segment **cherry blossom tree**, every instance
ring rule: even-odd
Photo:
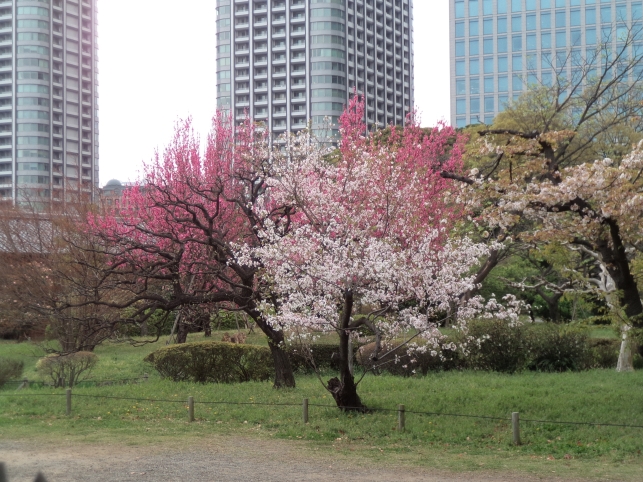
[[[470,192],[480,208],[480,222],[503,232],[512,232],[519,223],[529,223],[531,228],[520,232],[520,240],[538,243],[557,242],[588,255],[596,264],[596,268],[584,281],[585,288],[603,296],[611,308],[612,318],[625,328],[643,329],[643,306],[634,267],[643,248],[641,244],[643,172],[643,144],[639,143],[630,154],[617,162],[607,158],[566,167],[549,162],[547,157],[535,155],[505,169],[500,169],[493,179],[482,175],[475,170],[460,179],[472,187]],[[546,145],[553,153],[557,152],[559,144],[567,145],[567,133],[552,132],[545,134],[534,134],[532,139],[521,138],[521,152],[539,153],[541,145]]]
[[[219,307],[243,311],[253,318],[259,328],[267,335],[276,370],[275,386],[294,386],[295,382],[289,360],[283,349],[283,333],[279,326],[268,323],[257,307],[261,300],[256,267],[243,266],[235,261],[234,245],[256,246],[262,244],[257,234],[267,220],[278,227],[289,220],[290,208],[263,203],[264,210],[259,217],[253,206],[265,192],[267,179],[273,175],[267,136],[248,121],[234,130],[231,120],[217,114],[203,153],[189,121],[180,124],[170,145],[145,166],[144,175],[138,186],[125,192],[121,205],[106,216],[96,217],[91,224],[94,234],[103,241],[104,250],[109,260],[108,269],[101,274],[101,279],[121,296],[119,302],[107,304],[126,309],[127,318],[145,322],[156,312],[177,312],[178,324],[187,322],[182,312]],[[179,327],[180,334],[188,331]]]
[[[442,125],[426,133],[411,121],[404,130],[390,129],[385,143],[379,135],[364,136],[363,105],[355,97],[341,119],[339,155],[328,157],[322,149],[308,150],[306,154],[275,160],[274,174],[268,181],[270,203],[293,206],[295,211],[287,230],[267,217],[265,209],[257,215],[266,220],[260,235],[263,243],[251,249],[240,247],[240,261],[249,266],[263,268],[276,304],[264,302],[259,306],[271,324],[281,326],[300,337],[311,336],[321,332],[337,332],[340,341],[339,376],[324,384],[341,409],[364,410],[350,366],[349,341],[359,328],[367,325],[376,335],[375,358],[379,355],[382,338],[393,340],[411,332],[415,350],[436,350],[445,340],[438,329],[442,318],[456,315],[455,326],[466,331],[466,321],[483,310],[496,311],[501,307],[493,300],[486,306],[477,296],[463,301],[459,295],[473,288],[473,277],[467,274],[488,248],[465,239],[449,240],[449,232],[463,214],[453,182],[440,176],[442,170],[458,171],[461,165],[461,141],[451,128]],[[427,343],[415,343],[417,338],[424,338]]]

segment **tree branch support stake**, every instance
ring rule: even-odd
[[[304,398],[302,407],[303,421],[304,424],[307,424],[309,420],[309,400],[308,398]]]
[[[519,420],[520,422],[519,412],[513,412],[512,415],[512,426],[513,444],[516,445],[521,445],[520,434],[520,425]]]
[[[194,422],[195,419],[194,414],[194,400],[193,396],[189,396],[188,399],[188,416],[189,422]]]
[[[403,432],[405,431],[405,405],[401,404],[399,405],[398,406],[398,431]]]

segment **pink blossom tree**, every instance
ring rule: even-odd
[[[461,166],[461,141],[451,128],[443,125],[426,132],[411,121],[404,130],[390,129],[384,143],[382,134],[366,137],[363,120],[363,104],[354,98],[340,121],[342,136],[338,156],[328,156],[320,149],[275,161],[274,174],[268,181],[271,204],[292,206],[296,212],[286,230],[266,215],[268,211],[260,210],[257,215],[266,221],[260,234],[262,244],[240,250],[240,260],[248,266],[263,268],[278,305],[264,302],[259,307],[272,325],[282,326],[298,336],[312,336],[321,332],[337,332],[340,341],[339,376],[324,384],[341,409],[364,410],[349,363],[349,339],[365,324],[376,334],[376,358],[383,338],[393,340],[409,332],[427,341],[414,348],[435,350],[445,340],[438,329],[445,312],[452,317],[456,327],[466,331],[466,321],[482,311],[500,307],[494,301],[486,305],[477,296],[464,300],[460,295],[473,289],[473,278],[467,274],[488,248],[466,240],[449,240],[449,233],[461,216],[462,209],[456,199],[458,186],[440,175],[441,171],[457,172]]]
[[[102,240],[109,263],[101,278],[118,296],[102,302],[120,308],[130,308],[125,311],[130,319],[146,321],[156,312],[190,311],[198,307],[221,307],[245,311],[266,335],[272,352],[276,371],[275,386],[294,386],[295,382],[289,360],[283,349],[284,334],[278,325],[269,324],[257,306],[261,302],[257,269],[236,263],[234,245],[257,246],[262,243],[257,234],[267,220],[273,225],[280,226],[289,219],[291,208],[262,204],[264,208],[260,216],[253,206],[264,194],[267,179],[273,176],[266,134],[259,131],[249,121],[233,130],[231,120],[217,115],[203,153],[189,121],[180,124],[170,145],[145,166],[143,177],[137,187],[125,192],[120,207],[92,220],[91,227],[95,235]],[[178,327],[184,338],[188,331]]]

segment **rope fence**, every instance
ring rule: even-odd
[[[528,423],[585,426],[626,428],[643,429],[643,425],[633,424],[623,424],[607,422],[587,422],[533,419],[520,419],[520,412],[513,412],[510,417],[504,417],[412,410],[406,410],[405,405],[400,404],[397,408],[367,408],[367,412],[397,413],[398,423],[397,429],[403,432],[405,428],[406,414],[446,417],[456,417],[507,422],[511,422],[513,443],[517,445],[521,445],[520,434],[520,422]],[[187,399],[188,413],[188,421],[192,423],[195,419],[195,404],[206,405],[270,406],[279,407],[301,407],[303,423],[309,423],[309,407],[337,409],[336,405],[309,403],[309,399],[304,398],[301,404],[297,403],[248,402],[230,401],[196,401],[190,395]],[[74,394],[73,397],[159,403],[173,403],[186,404],[186,400],[137,397],[125,397],[101,395]],[[0,393],[0,397],[45,397],[50,396],[57,397],[66,396],[66,416],[72,416],[72,390],[68,388],[65,393],[51,393],[47,394],[27,393]],[[347,411],[364,411],[364,407],[342,407]]]
[[[104,386],[133,383],[143,383],[148,381],[149,376],[146,372],[143,376],[134,378],[120,379],[85,380],[77,382],[73,385],[77,387],[86,386]],[[60,387],[65,388],[64,384],[64,380],[59,380],[58,385],[52,382],[42,381],[36,381],[25,379],[21,380],[15,380],[5,381],[3,385],[8,386],[17,386],[17,391],[27,388],[39,386],[42,387],[51,387],[56,388]]]

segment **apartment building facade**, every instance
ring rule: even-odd
[[[338,119],[354,89],[364,96],[366,105],[366,121],[368,125],[402,125],[414,104],[413,51],[413,0],[217,0],[216,40],[217,44],[217,109],[231,112],[237,122],[245,118],[246,113],[256,121],[263,121],[275,135],[302,130],[310,120],[314,128],[324,125],[324,119],[329,118],[335,129]]]
[[[0,202],[19,202],[36,200],[40,202],[61,201],[69,197],[81,195],[86,199],[92,199],[98,184],[99,155],[98,94],[97,0],[0,0]]]
[[[511,99],[516,98],[531,84],[551,85],[558,75],[572,80],[578,75],[580,63],[596,57],[597,50],[601,45],[616,50],[627,33],[638,29],[643,18],[643,2],[639,0],[450,0],[451,114],[451,123],[457,127],[478,123],[489,124]]]

